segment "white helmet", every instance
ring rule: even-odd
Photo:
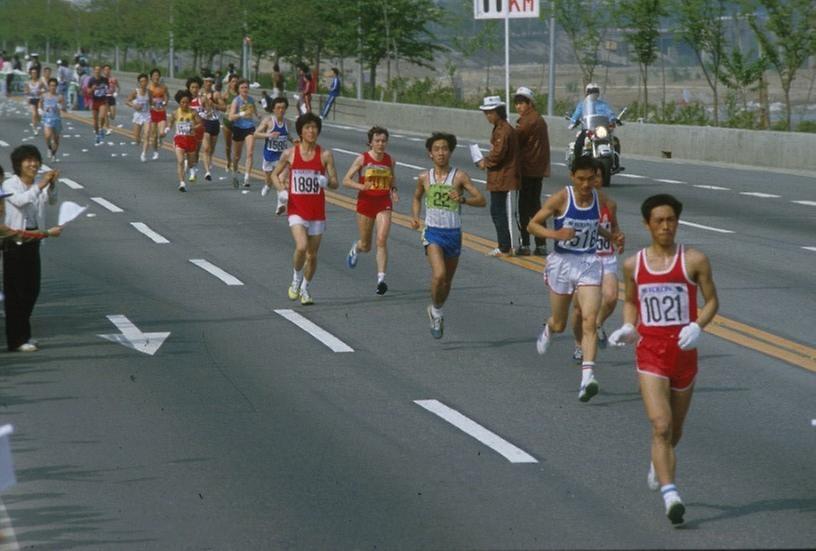
[[[585,94],[599,94],[600,92],[600,88],[598,84],[593,82],[590,83],[585,86]]]

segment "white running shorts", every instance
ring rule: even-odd
[[[150,123],[150,114],[148,113],[134,112],[132,122],[135,125],[144,125]]]
[[[617,255],[599,255],[600,260],[601,259],[603,267],[603,275],[612,274],[619,279],[618,270],[618,262]]]
[[[297,225],[301,225],[306,228],[308,236],[315,236],[324,234],[326,224],[325,220],[305,220],[301,217],[297,215],[288,215],[288,222],[290,227]]]
[[[594,254],[567,254],[552,252],[547,257],[547,261],[544,273],[544,281],[553,292],[564,295],[572,295],[578,286],[600,286],[603,275],[603,266],[599,257]]]

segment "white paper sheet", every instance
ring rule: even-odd
[[[76,203],[69,201],[63,201],[60,206],[58,218],[58,225],[62,226],[70,222],[75,219],[85,211],[89,207],[85,206],[81,206]]]
[[[479,163],[484,157],[478,145],[476,144],[470,144],[469,148],[472,159],[475,164]]]

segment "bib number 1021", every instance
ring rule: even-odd
[[[645,326],[661,326],[687,324],[689,321],[687,302],[681,294],[673,294],[675,295],[649,296],[643,297],[641,301],[641,314],[644,319]]]

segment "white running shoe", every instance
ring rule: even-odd
[[[585,403],[589,401],[592,397],[598,394],[599,390],[599,384],[595,377],[591,376],[587,383],[581,385],[578,396],[580,401]]]
[[[25,343],[16,349],[16,351],[21,352],[35,352],[39,350],[38,347],[30,343]]]
[[[141,152],[140,159],[142,163],[146,162],[147,160],[146,154],[143,152],[142,154]]]
[[[433,338],[437,339],[441,339],[443,335],[444,327],[444,320],[443,316],[437,317],[433,315],[432,307],[430,304],[427,308],[427,313],[429,318],[430,324],[430,331]]]
[[[347,256],[347,266],[352,269],[355,268],[358,262],[357,241],[355,240],[352,245]]]
[[[660,489],[660,484],[657,478],[654,466],[654,464],[650,462],[650,466],[649,471],[647,477],[647,482],[648,488],[652,491],[656,491]]]
[[[293,301],[297,300],[300,296],[300,288],[299,284],[292,283],[288,289],[288,298]]]
[[[211,173],[209,171],[207,172],[206,172],[204,177],[206,181],[211,181],[212,179]]]
[[[152,160],[158,160],[159,158],[159,152],[155,150],[152,156]]]
[[[303,306],[315,304],[308,290],[301,288],[300,291],[300,301]]]
[[[109,128],[105,130],[105,135],[108,135],[112,134],[112,130]]]
[[[679,495],[675,492],[673,495],[665,500],[666,511],[666,515],[675,527],[682,525],[684,522],[685,507]]]
[[[576,362],[577,364],[581,364],[583,361],[583,353],[582,349],[580,345],[575,345],[574,351],[572,357]]]
[[[180,182],[178,187],[178,191],[182,192],[186,192],[187,190],[186,186],[184,182]]]
[[[195,182],[196,180],[196,172],[195,168],[191,168],[189,171],[188,181],[191,182]]]
[[[286,190],[277,192],[276,215],[282,215],[286,212],[288,200],[288,192]]]
[[[550,341],[550,333],[549,328],[547,324],[545,324],[536,342],[536,348],[539,355],[544,355],[547,351]]]

